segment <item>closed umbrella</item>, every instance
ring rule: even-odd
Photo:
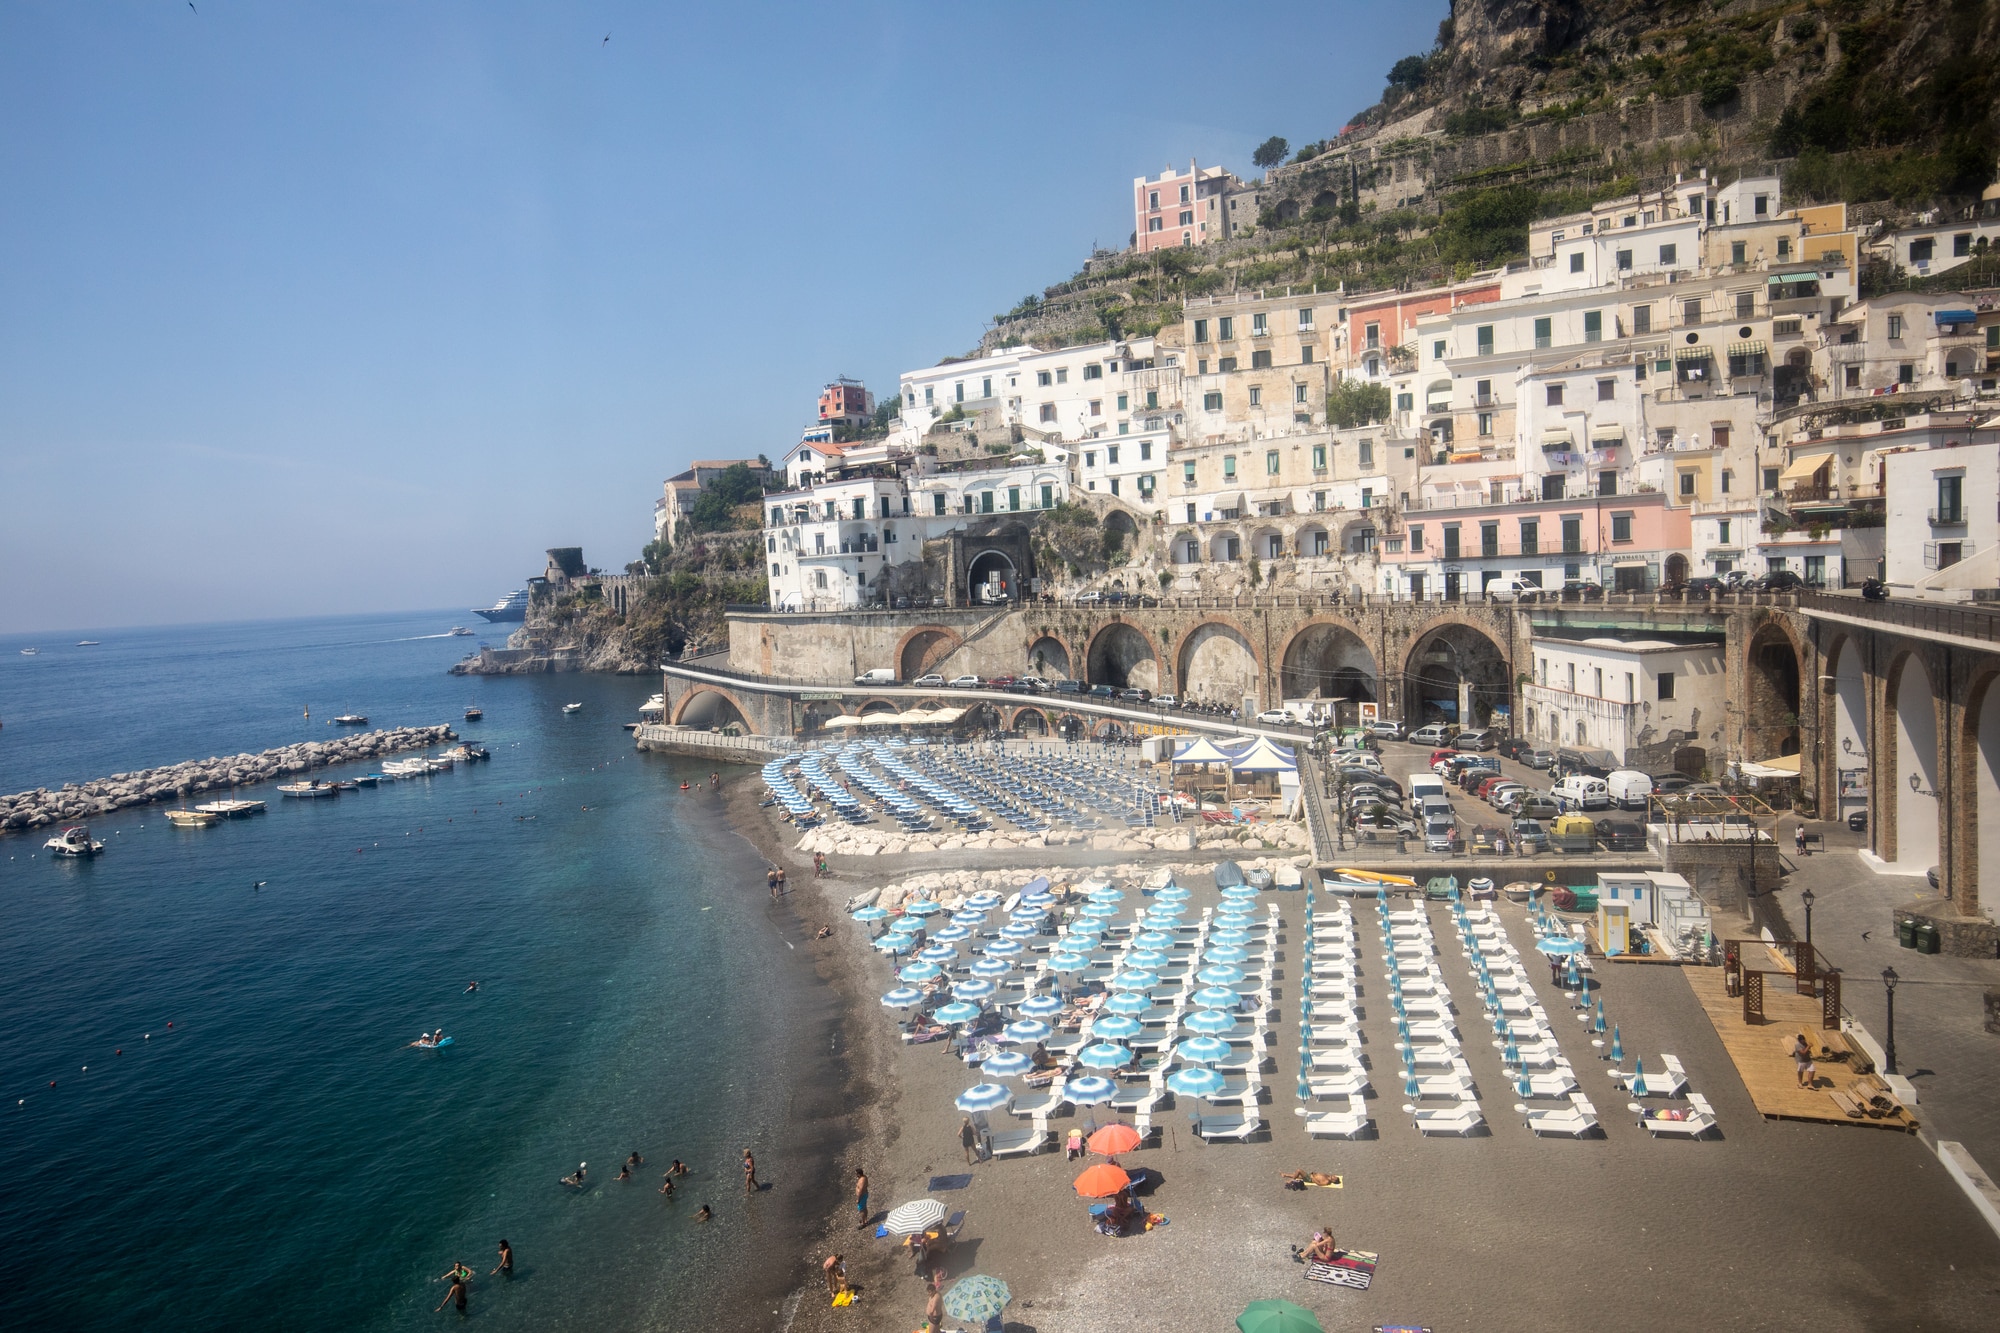
[[[891,1234],[910,1235],[919,1234],[945,1221],[949,1210],[940,1202],[929,1199],[920,1199],[898,1206],[889,1213],[885,1221],[886,1228]]]
[[[1092,1152],[1109,1158],[1137,1149],[1144,1141],[1143,1136],[1130,1125],[1121,1122],[1105,1125],[1089,1136],[1086,1147]]]
[[[1323,1327],[1313,1313],[1287,1301],[1272,1299],[1253,1302],[1235,1320],[1240,1333],[1324,1333]]]
[[[1201,1098],[1213,1095],[1225,1086],[1225,1081],[1221,1075],[1212,1069],[1199,1065],[1191,1065],[1176,1070],[1166,1079],[1166,1087],[1177,1094]]]
[[[1619,1028],[1615,1024],[1612,1029],[1610,1056],[1614,1063],[1622,1062],[1622,1046]]]
[[[942,974],[942,970],[934,963],[920,961],[907,964],[897,974],[902,981],[913,984],[935,979]]]
[[[922,1002],[924,997],[921,991],[913,987],[899,987],[883,995],[882,1002],[885,1007],[899,1009],[912,1007]]]
[[[1010,1290],[1005,1283],[991,1276],[975,1274],[962,1279],[945,1294],[943,1303],[946,1314],[956,1320],[983,1327],[999,1315],[1011,1298]]]
[[[949,1025],[956,1025],[972,1021],[978,1017],[982,1011],[978,1005],[962,1000],[956,1000],[938,1008],[932,1015],[937,1021]]]
[[[1131,1179],[1128,1173],[1116,1165],[1108,1162],[1096,1164],[1088,1168],[1075,1179],[1074,1188],[1080,1196],[1090,1198],[1106,1198],[1118,1194],[1130,1185]]]
[[[1643,1097],[1647,1095],[1647,1089],[1643,1069],[1643,1056],[1635,1056],[1635,1072],[1629,1084],[1629,1089],[1634,1096]]]
[[[1606,1023],[1601,995],[1596,999],[1595,1014],[1592,1029],[1595,1033],[1601,1034],[1606,1031]]]
[[[1028,1071],[1033,1066],[1030,1057],[1017,1051],[1001,1051],[989,1057],[981,1064],[981,1073],[990,1078],[1002,1078],[1013,1077]]]
[[[1082,1048],[1077,1055],[1078,1062],[1088,1069],[1117,1069],[1127,1065],[1133,1060],[1133,1052],[1126,1047],[1108,1042],[1099,1042]]]

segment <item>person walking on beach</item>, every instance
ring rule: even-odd
[[[769,867],[767,871],[767,887],[771,898],[774,902],[778,895],[778,873],[775,867]]]
[[[514,1272],[514,1264],[512,1251],[509,1242],[504,1238],[500,1238],[498,1246],[499,1264],[489,1275],[497,1274],[501,1275],[506,1279],[511,1279]]]
[[[776,870],[777,882],[777,891],[780,896],[788,892],[787,878],[786,871],[781,867]]]
[[[746,1147],[742,1154],[742,1168],[744,1173],[746,1193],[756,1192],[759,1188],[756,1176],[754,1157],[750,1149]]]
[[[857,1168],[855,1173],[856,1179],[855,1193],[858,1216],[857,1229],[865,1228],[868,1218],[869,1183],[864,1169]]]
[[[960,1140],[964,1151],[967,1164],[973,1164],[975,1160],[975,1152],[979,1139],[978,1131],[968,1116],[961,1121]]]

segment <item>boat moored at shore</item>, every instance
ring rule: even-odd
[[[279,785],[277,789],[282,796],[294,799],[311,799],[331,797],[338,795],[339,789],[335,784],[316,781],[303,782]]]

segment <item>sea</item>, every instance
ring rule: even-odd
[[[771,904],[759,855],[731,830],[705,764],[636,752],[626,730],[659,677],[447,675],[475,640],[445,634],[462,611],[12,636],[0,640],[0,793],[333,735],[335,714],[365,713],[370,728],[446,721],[491,750],[491,761],[317,801],[282,800],[271,784],[242,790],[269,812],[202,830],[173,829],[154,806],[92,820],[106,853],[91,861],[52,860],[37,835],[0,835],[0,1328],[206,1330],[256,1326],[330,1330],[435,1328],[455,1261],[474,1269],[469,1315],[496,1329],[730,1329],[777,1327],[810,1219],[837,1204],[823,1106],[837,1040],[789,907]],[[516,1255],[512,1280],[489,1275],[504,1237]],[[739,1162],[753,1148],[764,1188],[746,1192]],[[689,1164],[671,1198],[657,1191],[672,1158]],[[407,1043],[440,1028],[453,1042],[434,1052]],[[632,1152],[645,1159],[627,1182],[615,1178]],[[583,1189],[560,1182],[587,1162]]]

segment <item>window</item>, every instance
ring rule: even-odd
[[[1446,340],[1440,339],[1436,339],[1433,343],[1433,358],[1437,360],[1442,360],[1446,358],[1447,352],[1446,353],[1447,344]]]
[[[1861,384],[1861,367],[1857,365],[1848,365],[1844,367],[1843,387],[1851,389],[1859,388]]]
[[[1890,314],[1887,320],[1887,336],[1892,339],[1898,339],[1904,336],[1904,321],[1902,315]]]
[[[1315,349],[1310,345],[1306,345],[1301,348],[1301,364],[1310,365],[1314,363],[1315,357]]]
[[[1622,249],[1615,252],[1615,262],[1616,268],[1622,271],[1633,269],[1633,251],[1629,249]]]
[[[1267,335],[1268,331],[1266,313],[1252,313],[1252,337]]]
[[[1602,311],[1584,311],[1584,337],[1586,342],[1602,341]]]
[[[1312,450],[1312,468],[1316,471],[1324,471],[1327,465],[1327,451],[1325,445],[1315,445]]]
[[[1190,210],[1183,210],[1179,216],[1179,225],[1185,227],[1193,225],[1194,219],[1194,213]]]
[[[1113,445],[1107,447],[1106,453],[1107,457],[1107,465],[1116,465],[1119,461],[1119,446]]]
[[[943,515],[946,511],[946,496],[943,491],[933,492],[933,515]]]
[[[1096,451],[1085,451],[1084,456],[1084,466],[1087,468],[1096,468]]]
[[[1929,262],[1934,256],[1935,243],[1933,238],[1922,238],[1911,242],[1909,248],[1911,263],[1920,263]]]
[[[1454,560],[1460,558],[1461,552],[1460,539],[1461,525],[1453,523],[1444,525],[1443,530],[1444,542],[1443,559]]]
[[[1731,264],[1740,265],[1746,263],[1746,243],[1742,241],[1731,242]]]
[[[1675,698],[1675,674],[1670,671],[1662,671],[1657,674],[1656,680],[1657,688],[1657,697],[1661,700],[1671,700]]]
[[[1217,369],[1219,373],[1228,373],[1233,372],[1237,369],[1238,361],[1235,356],[1218,358]]]
[[[1052,385],[1053,381],[1053,377],[1051,372],[1047,370],[1042,370],[1037,372],[1037,383],[1039,387],[1048,387]]]
[[[1304,383],[1298,383],[1293,386],[1294,392],[1294,405],[1304,405],[1308,403],[1308,385]]]
[[[1684,470],[1679,473],[1679,494],[1685,498],[1694,497],[1697,493],[1697,472],[1690,470]]]
[[[827,586],[827,575],[825,570],[815,570],[815,586],[819,589],[825,589]]]
[[[1717,544],[1721,546],[1728,546],[1730,542],[1732,521],[1727,519],[1717,520]]]
[[[1615,496],[1617,492],[1617,470],[1601,470],[1598,475],[1597,495],[1602,496]]]
[[[1481,555],[1485,559],[1499,556],[1499,528],[1497,522],[1485,522],[1480,525]]]
[[[1953,241],[1953,257],[1966,257],[1972,253],[1972,235],[1968,233],[1955,234]]]
[[[1312,507],[1315,512],[1324,512],[1327,506],[1328,493],[1324,491],[1314,491],[1312,495]],[[1316,538],[1314,554],[1319,555],[1326,555],[1326,536],[1322,533]]]
[[[1898,369],[1898,382],[1905,385],[1912,384],[1914,380],[1914,363],[1901,363]]]
[[[1150,461],[1152,457],[1152,442],[1143,440],[1140,444],[1140,457],[1142,461]]]
[[[1053,483],[1043,483],[1040,487],[1040,508],[1047,509],[1053,507]]]
[[[1539,554],[1538,520],[1524,519],[1520,521],[1519,530],[1521,555],[1527,556]]]
[[[1163,230],[1163,218],[1159,217],[1148,218],[1147,225],[1148,232],[1159,232]]]
[[[1493,435],[1493,420],[1494,414],[1490,412],[1482,412],[1477,414],[1478,435],[1484,437]]]
[[[1008,507],[1010,511],[1019,511],[1021,507],[1021,491],[1019,487],[1010,487],[1008,493]]]
[[[1144,498],[1151,499],[1155,489],[1155,478],[1151,473],[1139,477],[1139,484],[1141,493]]]
[[[1651,304],[1634,306],[1633,311],[1633,324],[1635,334],[1649,334],[1652,328]]]
[[[1268,450],[1265,455],[1266,469],[1267,475],[1276,475],[1280,472],[1281,460],[1280,452],[1276,450]]]
[[[1101,364],[1089,363],[1083,367],[1083,379],[1087,381],[1103,378],[1103,368]]]
[[[1564,553],[1569,554],[1580,553],[1582,548],[1581,541],[1581,518],[1577,516],[1566,516],[1561,519]]]
[[[1182,185],[1179,189],[1179,202],[1186,204],[1191,201],[1190,186]]]
[[[962,404],[965,400],[965,384],[961,381],[954,384],[954,401]]]
[[[1125,393],[1117,394],[1116,403],[1117,410],[1121,413],[1129,410],[1129,395]]]
[[[1481,356],[1489,356],[1493,354],[1494,346],[1494,328],[1490,325],[1477,327],[1475,331],[1477,354]]]
[[[1226,479],[1233,479],[1236,475],[1236,458],[1232,455],[1226,455],[1223,460],[1223,474]]]
[[[1217,322],[1218,326],[1218,338],[1222,341],[1232,340],[1234,336],[1233,326],[1234,322],[1233,317],[1220,317]]]
[[[1774,492],[1778,489],[1780,473],[1778,468],[1773,467],[1763,469],[1763,482],[1762,489],[1767,492]]]
[[[981,491],[979,497],[981,513],[993,513],[995,508],[995,498],[994,491],[990,490]]]
[[[1664,266],[1677,264],[1677,246],[1673,244],[1664,244],[1659,247],[1659,263]]]
[[[1203,407],[1205,411],[1214,412],[1220,412],[1223,408],[1223,394],[1218,391],[1205,392],[1203,399]]]
[[[1409,392],[1397,394],[1396,405],[1397,411],[1408,412],[1413,410],[1414,394]]]
[[[1058,385],[1067,383],[1067,367],[1058,367],[1055,372],[1055,381]]]
[[[924,400],[926,405],[932,405],[934,402],[934,386],[926,385],[924,391]]]
[[[1372,439],[1360,439],[1358,443],[1358,466],[1365,468],[1373,467],[1374,463]]]
[[[1412,525],[1409,529],[1410,548],[1411,552],[1419,552],[1424,550],[1424,527],[1420,525]]]
[[[1720,473],[1720,493],[1728,494],[1732,492],[1733,471],[1728,469],[1723,469]]]
[[[1191,461],[1184,461],[1182,466],[1183,470],[1183,485],[1193,486],[1196,480],[1196,464]]]
[[[990,377],[986,377],[982,379],[982,387],[981,394],[982,398],[989,399],[993,396],[992,381]]]
[[[1160,196],[1158,191],[1150,191],[1148,194],[1148,206],[1149,210],[1157,210],[1160,206]]]
[[[1602,667],[1594,667],[1593,671],[1594,679],[1594,694],[1600,698],[1604,697],[1603,672]],[[1579,739],[1582,735],[1581,728],[1582,724],[1580,720],[1579,725]]]
[[[1534,326],[1534,344],[1537,349],[1546,349],[1552,345],[1552,320],[1549,316],[1535,319]]]
[[[1272,352],[1266,348],[1252,351],[1252,369],[1267,369],[1272,367]]]
[[[1614,543],[1627,544],[1632,542],[1633,515],[1629,513],[1614,513],[1611,519],[1611,538]]]
[[[1566,664],[1567,670],[1567,688],[1569,692],[1574,693],[1576,689],[1576,665],[1572,662]]]
[[[1758,217],[1764,217],[1768,215],[1768,196],[1761,194],[1753,196],[1753,216]]]
[[[1569,256],[1569,272],[1574,273],[1584,273],[1584,255],[1579,251]]]
[[[851,500],[852,512],[852,517],[857,520],[867,518],[866,503],[866,497],[857,497]]]
[[[1159,405],[1158,400],[1158,394],[1157,390],[1149,390],[1146,395],[1146,407],[1149,409],[1157,409]]]
[[[1606,401],[1614,401],[1616,396],[1615,389],[1616,381],[1612,378],[1603,378],[1596,381],[1597,393],[1597,400],[1601,402]]]
[[[1683,300],[1682,307],[1682,318],[1684,324],[1699,324],[1702,318],[1701,303],[1698,298]]]
[[[1964,478],[1961,474],[1936,477],[1937,493],[1937,507],[1935,521],[1941,524],[1955,524],[1963,521],[1962,491]]]
[[[1057,419],[1057,410],[1055,405],[1051,403],[1044,403],[1039,406],[1039,422],[1044,423],[1054,423]]]
[[[1204,319],[1196,319],[1194,323],[1194,342],[1199,343],[1204,343],[1208,341],[1208,321]]]
[[[1729,447],[1730,437],[1730,427],[1725,424],[1712,425],[1711,431],[1712,447],[1718,450],[1725,450]]]
[[[1755,307],[1755,300],[1753,292],[1746,291],[1737,293],[1735,297],[1735,310],[1738,318],[1749,318],[1754,315]]]
[[[1376,323],[1365,324],[1364,335],[1364,346],[1369,349],[1379,348],[1381,344],[1380,333],[1380,325]]]
[[[1791,238],[1782,236],[1777,239],[1776,248],[1777,258],[1781,261],[1789,260],[1791,256]]]
[[[1564,402],[1564,385],[1560,383],[1554,383],[1546,386],[1546,406],[1562,406]]]
[[[1090,416],[1097,417],[1102,415],[1102,405],[1101,400],[1093,399],[1088,401],[1088,412]]]

